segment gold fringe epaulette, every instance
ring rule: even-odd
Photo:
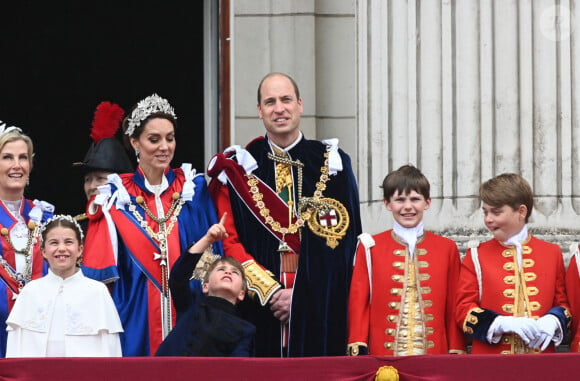
[[[259,266],[254,260],[250,260],[243,263],[248,286],[248,290],[253,291],[248,294],[254,295],[258,298],[261,305],[265,306],[273,294],[282,287],[281,284],[274,279],[273,274]]]

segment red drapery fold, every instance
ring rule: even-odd
[[[197,380],[266,380],[287,381],[304,380],[370,381],[374,380],[376,372],[381,366],[392,366],[397,369],[401,380],[512,380],[516,379],[533,380],[569,379],[580,362],[580,354],[572,353],[531,355],[435,355],[391,358],[371,356],[349,357],[321,357],[278,359],[266,358],[72,358],[16,359],[0,359],[0,379],[13,381],[28,380],[58,380],[71,379],[94,380],[135,380],[162,379],[175,380],[189,378]]]

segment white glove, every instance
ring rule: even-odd
[[[533,319],[525,317],[497,316],[491,325],[487,335],[489,341],[495,343],[499,342],[502,334],[509,333],[516,333],[523,341],[527,345],[540,334],[540,331],[536,321]]]
[[[535,321],[539,331],[537,336],[530,342],[529,346],[534,349],[537,349],[541,347],[541,351],[545,350],[553,339],[557,332],[560,328],[560,324],[558,319],[555,315],[548,314]]]

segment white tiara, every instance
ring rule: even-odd
[[[81,240],[80,245],[84,239],[84,235],[83,231],[81,227],[78,223],[72,216],[68,215],[54,215],[54,216],[48,219],[45,223],[41,225],[40,230],[41,233],[45,231],[48,224],[54,221],[65,220],[66,220],[74,224],[76,228],[80,234]]]
[[[154,113],[160,112],[171,115],[175,119],[177,119],[173,108],[167,100],[166,100],[155,93],[138,102],[137,107],[132,111],[131,115],[128,119],[128,126],[125,132],[125,135],[132,136],[136,128],[139,127],[142,121]]]
[[[11,126],[7,127],[6,124],[1,121],[0,122],[0,135],[2,135],[8,133],[12,131],[22,132],[22,131],[19,127],[13,126]]]

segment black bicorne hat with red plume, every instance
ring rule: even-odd
[[[110,102],[104,101],[97,106],[93,119],[90,137],[93,141],[83,161],[73,163],[73,167],[80,169],[84,173],[95,171],[103,171],[120,173],[133,172],[133,166],[122,144],[115,136],[120,126],[121,121],[124,115],[124,110],[116,104]]]

